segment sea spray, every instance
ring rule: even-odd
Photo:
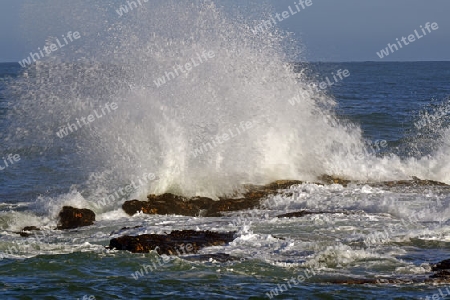
[[[263,183],[282,178],[313,180],[318,176],[337,171],[345,177],[357,179],[382,179],[408,176],[418,163],[414,161],[409,169],[400,159],[372,156],[360,161],[355,156],[365,147],[361,129],[356,125],[338,120],[334,112],[335,100],[308,87],[314,82],[302,72],[295,72],[289,60],[292,56],[283,47],[291,38],[275,29],[256,36],[252,32],[252,22],[227,15],[210,0],[184,6],[174,1],[152,2],[152,10],[143,9],[119,19],[112,5],[98,1],[90,2],[90,10],[83,14],[87,2],[76,1],[62,5],[53,0],[47,0],[43,6],[30,5],[23,13],[32,20],[45,23],[45,17],[59,9],[67,24],[80,30],[83,40],[27,68],[22,76],[10,83],[8,91],[17,100],[9,117],[13,125],[7,135],[9,144],[21,147],[41,147],[43,156],[60,157],[60,165],[75,167],[81,174],[73,183],[88,201],[97,202],[133,178],[151,169],[160,180],[142,186],[130,197],[143,198],[149,193],[171,192],[188,196],[200,195],[214,197],[232,193],[243,183]],[[62,124],[104,106],[108,102],[116,102],[120,109],[61,140],[54,134]],[[159,87],[153,81],[176,65],[181,65],[206,49],[215,53],[213,58]],[[247,120],[254,122],[255,127],[195,157],[192,152],[233,126]],[[298,96],[301,90],[294,107],[287,101]],[[61,25],[56,19],[53,26]],[[302,53],[296,48],[298,58]],[[42,34],[40,27],[35,30]]]

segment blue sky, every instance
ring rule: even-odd
[[[280,28],[294,33],[296,38],[305,48],[304,60],[313,61],[381,61],[376,52],[386,47],[388,43],[394,43],[395,39],[412,34],[427,22],[435,22],[439,24],[439,29],[420,39],[383,59],[383,61],[407,61],[450,60],[450,19],[447,15],[450,11],[450,0],[432,0],[428,1],[410,0],[379,0],[373,1],[365,0],[312,0],[312,5],[299,13],[291,16],[278,24]],[[34,41],[32,35],[23,35],[28,30],[20,13],[23,3],[37,0],[0,0],[0,62],[11,61],[18,61],[26,57],[33,48],[29,45],[42,45],[42,38],[38,35]],[[225,6],[238,3],[245,16],[246,10],[251,11],[251,6],[262,5],[269,5],[273,7],[273,13],[287,11],[289,6],[293,7],[298,0],[251,0],[244,2],[240,0],[216,0],[219,4]],[[113,0],[118,3],[126,3],[126,1]]]

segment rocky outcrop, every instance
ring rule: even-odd
[[[167,193],[160,195],[148,195],[148,201],[133,200],[125,202],[122,207],[127,214],[133,215],[137,212],[141,211],[146,214],[174,214],[190,216],[204,216],[211,208],[214,203],[212,199],[201,197],[189,199],[169,193]]]
[[[145,234],[137,236],[124,236],[112,239],[109,245],[108,249],[126,250],[135,253],[147,253],[152,250],[154,250],[160,255],[164,254],[169,255],[174,255],[193,254],[197,253],[199,249],[209,246],[225,245],[234,240],[235,238],[235,232],[229,232],[223,233],[208,231],[201,231],[187,230],[177,231],[179,230],[171,232],[170,234]]]
[[[59,221],[57,229],[72,229],[85,226],[93,225],[95,220],[95,214],[92,210],[86,209],[80,209],[69,206],[64,206],[62,210],[59,214]]]
[[[127,214],[132,215],[140,211],[147,214],[173,214],[189,216],[195,216],[212,217],[221,216],[223,212],[243,210],[255,208],[259,206],[261,200],[271,194],[275,194],[280,189],[286,189],[295,184],[301,184],[303,181],[291,180],[280,180],[264,186],[250,185],[246,185],[243,187],[245,191],[240,198],[220,198],[217,201],[206,197],[200,197],[188,198],[168,193],[160,195],[148,195],[148,201],[131,200],[124,203],[122,207]]]
[[[181,196],[168,193],[160,195],[149,195],[147,201],[131,200],[125,202],[122,206],[123,210],[129,215],[133,215],[138,212],[142,212],[146,214],[173,214],[189,216],[215,217],[220,216],[225,212],[244,210],[256,208],[261,208],[261,200],[270,195],[276,194],[279,190],[288,189],[295,184],[301,184],[305,182],[297,180],[279,180],[263,186],[255,185],[243,185],[240,197],[230,198],[223,197],[218,200],[214,200],[206,197],[200,197],[188,198]],[[431,186],[444,187],[450,187],[450,186],[440,182],[429,180],[422,180],[413,176],[411,180],[389,181],[372,183],[368,182],[360,182],[327,175],[318,176],[318,185],[329,184],[339,184],[346,186],[351,183],[360,184],[366,184],[376,187],[427,187]],[[281,217],[299,217],[307,214],[330,213],[335,212],[311,212],[303,211],[298,213],[294,213],[278,216]]]

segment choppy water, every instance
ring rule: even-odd
[[[6,299],[73,299],[92,296],[98,299],[135,299],[158,298],[198,299],[267,299],[266,293],[309,269],[317,274],[281,293],[280,299],[422,299],[435,293],[439,288],[416,284],[400,286],[358,286],[329,284],[331,279],[424,276],[429,270],[427,263],[449,258],[449,191],[444,188],[377,188],[362,184],[351,186],[303,184],[267,200],[267,209],[232,214],[219,218],[196,218],[173,216],[126,215],[119,207],[125,200],[136,198],[143,200],[148,193],[172,192],[189,196],[200,195],[215,197],[232,192],[242,183],[266,183],[276,179],[315,180],[316,176],[330,174],[357,180],[377,181],[417,177],[450,183],[447,117],[450,71],[449,62],[393,63],[336,63],[292,64],[293,53],[286,53],[283,46],[291,42],[289,36],[275,32],[255,36],[251,29],[256,24],[227,14],[209,1],[182,8],[173,1],[153,4],[152,9],[137,9],[119,18],[114,11],[118,3],[89,2],[79,1],[62,5],[55,1],[46,1],[46,5],[27,5],[22,13],[30,35],[33,31],[31,24],[47,24],[45,16],[53,12],[65,20],[60,34],[77,29],[82,38],[51,56],[26,69],[14,64],[0,64],[0,155],[18,154],[21,158],[0,172],[1,294]],[[155,254],[134,254],[105,250],[111,238],[125,234],[164,233],[175,229],[237,231],[238,238],[228,246],[205,248],[201,253],[228,253],[243,260],[224,263],[214,261],[200,262],[177,258],[136,280],[133,276],[146,264],[158,261]],[[67,232],[55,231],[58,213],[63,205],[91,208],[97,213],[96,225]],[[204,52],[212,51],[215,56],[198,64],[189,73],[174,77],[159,87],[153,82],[177,65],[195,60]],[[316,210],[347,210],[355,213],[317,214],[294,219],[277,219],[276,215],[305,208]],[[138,188],[104,206],[94,205],[134,181]],[[313,87],[340,70],[348,70],[350,75],[324,90]],[[46,229],[36,236],[24,239],[13,232],[31,224]],[[95,120],[71,132],[65,127],[93,113]],[[229,140],[219,142],[216,136],[230,133]],[[192,153],[202,147],[208,150],[198,156]],[[149,173],[156,175],[150,181],[142,180]],[[118,232],[121,227],[144,227]],[[61,137],[56,134],[65,128],[68,135]],[[118,109],[107,109],[114,102]]]

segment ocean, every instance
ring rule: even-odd
[[[334,63],[295,61],[283,49],[283,35],[255,36],[250,26],[226,18],[212,4],[201,9],[171,6],[170,13],[162,3],[152,11],[138,12],[116,27],[110,26],[102,44],[86,32],[102,29],[91,15],[83,17],[86,24],[79,27],[81,38],[53,55],[24,68],[16,62],[0,64],[0,299],[407,299],[425,299],[445,290],[446,286],[420,283],[390,284],[340,284],[338,280],[404,278],[424,278],[430,274],[430,264],[449,258],[450,240],[450,189],[444,186],[382,185],[382,181],[407,180],[416,177],[450,184],[449,162],[450,62],[362,62]],[[282,178],[305,181],[266,199],[264,208],[228,213],[221,217],[197,217],[137,214],[130,218],[120,206],[129,199],[145,200],[147,195],[168,192],[189,197],[202,196],[214,198],[232,194],[244,184],[266,184]],[[105,249],[111,239],[125,234],[164,233],[183,229],[220,231],[236,231],[236,239],[228,245],[203,248],[199,254],[227,253],[239,259],[225,262],[216,259],[198,260],[194,254],[160,258],[156,253],[140,254]],[[60,210],[65,205],[92,209],[96,214],[95,225],[65,231],[55,230]],[[334,212],[294,218],[276,218],[281,214],[303,210]],[[349,184],[315,184],[323,174],[354,181]],[[16,233],[26,226],[36,226],[42,229],[26,238]],[[164,18],[176,15],[169,29]],[[142,23],[154,27],[150,33]],[[134,188],[123,190],[132,183]]]

